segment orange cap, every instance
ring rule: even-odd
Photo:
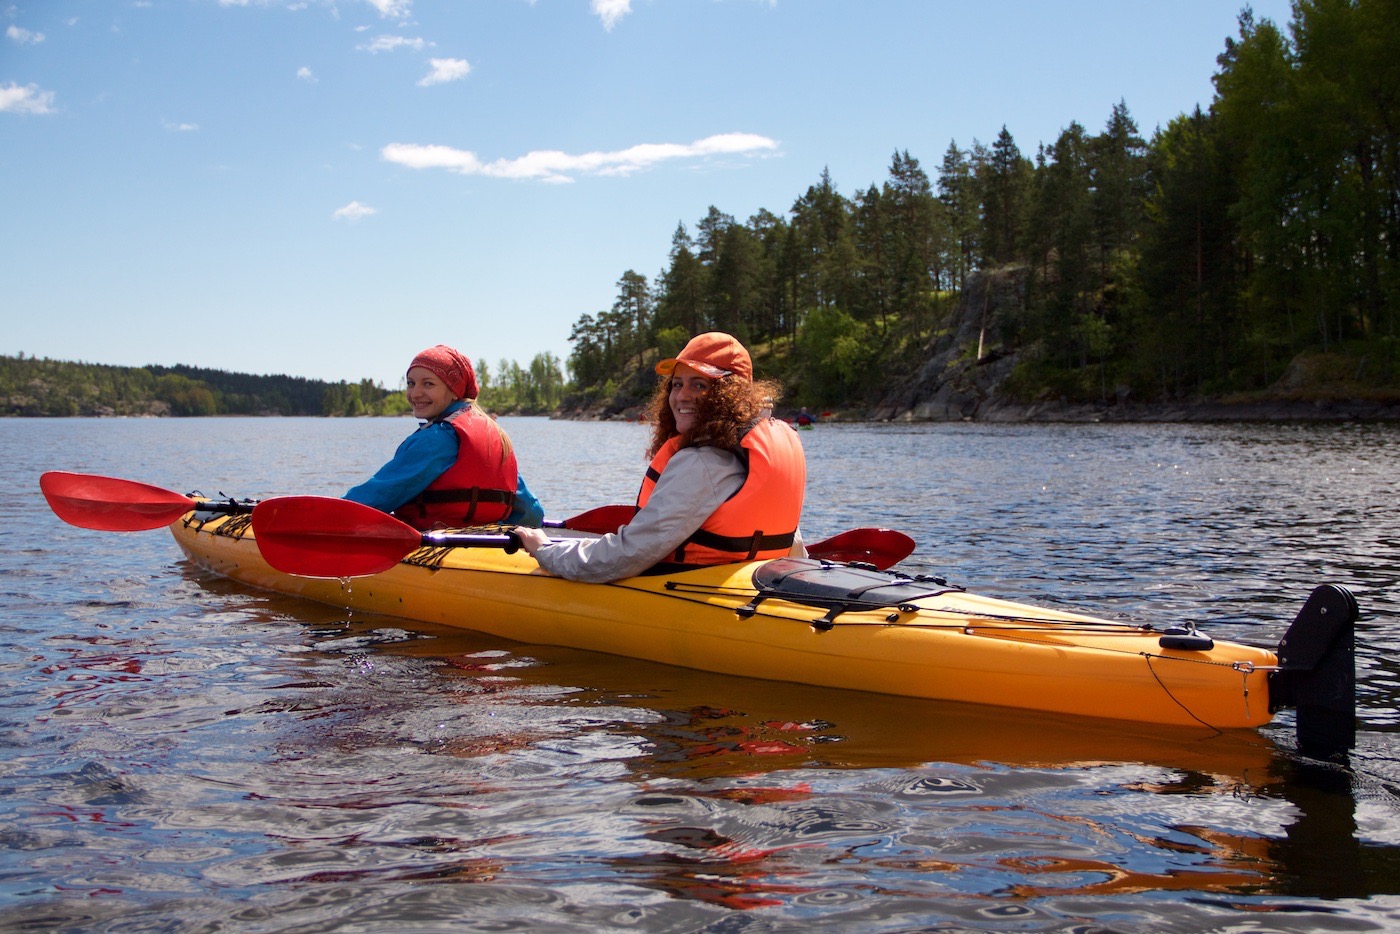
[[[662,360],[656,364],[655,370],[659,375],[670,376],[678,364],[685,364],[711,378],[718,378],[732,374],[738,375],[747,380],[752,380],[752,365],[749,353],[736,338],[724,332],[706,332],[691,339],[677,357]]]

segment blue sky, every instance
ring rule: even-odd
[[[567,359],[569,330],[579,316],[611,307],[620,275],[631,268],[652,280],[663,269],[678,222],[692,229],[712,204],[742,222],[762,207],[781,214],[828,169],[843,194],[885,181],[893,152],[906,149],[934,177],[949,143],[992,142],[1004,124],[1028,157],[1074,120],[1096,134],[1122,99],[1145,137],[1180,113],[1210,104],[1215,61],[1243,6],[1224,0],[508,0],[14,0],[0,8],[0,352],[125,365],[185,363],[239,371],[398,384],[407,361],[423,346],[446,342],[491,366],[548,351]],[[1257,0],[1254,15],[1287,25],[1287,0]]]

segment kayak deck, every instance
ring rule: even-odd
[[[1255,727],[1270,721],[1268,672],[1278,666],[1277,654],[1266,649],[1197,637],[1174,640],[1159,630],[970,594],[935,578],[919,578],[806,559],[741,563],[590,585],[549,576],[526,554],[479,548],[423,548],[381,574],[349,581],[292,576],[275,570],[261,558],[248,518],[193,511],[170,527],[189,560],[213,573],[258,587],[349,609],[465,628],[526,643],[559,645],[728,674],[906,696],[1152,723],[1229,729]]]

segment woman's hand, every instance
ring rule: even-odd
[[[538,551],[549,544],[550,540],[548,536],[542,529],[529,527],[517,527],[513,529],[513,534],[519,539],[524,550],[533,557],[537,555]]]

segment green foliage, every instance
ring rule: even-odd
[[[480,391],[479,402],[489,412],[532,415],[547,414],[557,409],[564,398],[565,380],[559,361],[553,354],[547,352],[535,355],[528,368],[522,368],[516,361],[500,360],[494,375],[484,363],[476,367]]]
[[[122,367],[19,356],[0,356],[0,415],[37,416],[95,416],[336,415],[397,414],[408,409],[401,393],[391,392],[367,379],[357,384],[325,382],[285,376],[259,376],[183,366]]]
[[[869,385],[873,371],[878,373],[880,368],[874,365],[867,335],[868,327],[836,307],[815,310],[805,320],[798,336],[796,356],[799,377],[803,390],[801,398],[806,404],[821,406],[840,404],[854,397],[860,397]]]
[[[657,356],[658,360],[671,358],[679,354],[692,335],[683,328],[674,327],[660,329],[656,334]]]
[[[949,143],[934,182],[907,151],[895,151],[886,181],[844,196],[826,171],[782,213],[762,209],[743,223],[712,205],[690,233],[679,223],[667,266],[652,285],[628,270],[612,310],[581,316],[571,336],[570,370],[574,398],[607,399],[609,380],[632,394],[644,359],[673,352],[679,336],[720,328],[766,350],[758,376],[787,376],[796,404],[868,404],[933,347],[950,301],[972,272],[1027,266],[1030,282],[1012,306],[999,305],[997,351],[1024,355],[1011,382],[1024,398],[1172,400],[1266,389],[1300,356],[1395,336],[1400,282],[1400,21],[1393,0],[1298,0],[1287,32],[1244,11],[1238,37],[1225,41],[1210,111],[1181,115],[1144,142],[1124,102],[1117,103],[1097,135],[1071,122],[1054,143],[1027,159],[1004,126],[991,145]],[[1361,371],[1367,385],[1393,378],[1374,349]]]

